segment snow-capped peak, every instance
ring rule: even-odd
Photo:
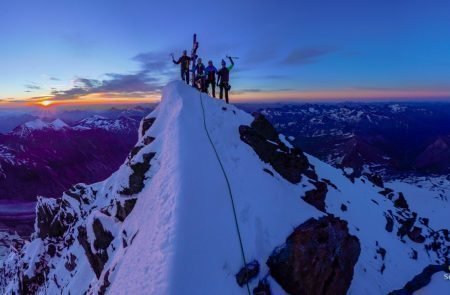
[[[105,117],[99,115],[95,115],[84,119],[77,123],[74,127],[75,130],[99,129],[103,129],[105,130],[119,132],[129,130],[133,126],[132,122],[137,122],[133,119],[128,117],[121,117],[114,119],[109,119]]]
[[[66,128],[70,128],[70,126],[60,119],[55,119],[55,120],[51,122],[47,122],[39,118],[32,121],[27,122],[15,128],[12,132],[14,134],[22,136],[27,136],[31,134],[35,131],[40,131],[52,129],[53,130],[61,130]]]
[[[16,293],[23,288],[34,294],[128,294],[248,294],[248,290],[270,288],[273,294],[383,294],[402,289],[410,280],[416,290],[426,285],[433,274],[441,275],[448,256],[448,233],[432,218],[446,214],[425,216],[416,199],[368,178],[358,178],[351,181],[340,171],[295,148],[261,115],[252,116],[233,106],[207,96],[179,81],[166,85],[160,105],[141,122],[138,142],[123,165],[105,181],[91,185],[79,184],[66,191],[60,200],[39,198],[34,237],[19,253],[12,253],[0,268],[0,293]],[[237,275],[247,261],[259,266],[252,268],[253,280],[241,284]],[[427,207],[443,213],[448,207],[447,201],[429,198]],[[425,278],[416,284],[416,275],[424,273]],[[426,288],[437,288],[433,280]]]
[[[82,120],[81,122],[92,122],[100,120],[107,120],[107,118],[103,116],[99,115],[94,115]]]
[[[20,126],[19,127],[25,128],[29,130],[37,130],[48,129],[48,128],[57,130],[60,129],[65,128],[69,128],[69,126],[65,122],[60,119],[55,119],[54,121],[50,122],[46,122],[41,119],[35,119],[35,120],[27,122]]]
[[[388,108],[390,108],[392,112],[401,112],[405,110],[407,108],[404,106],[399,105],[401,104],[392,104],[388,106],[390,107]]]
[[[37,130],[41,129],[48,128],[49,124],[40,119],[35,119],[35,120],[24,123],[22,126],[32,130]]]
[[[59,129],[66,128],[70,128],[65,122],[60,119],[55,119],[54,121],[49,124],[49,126],[50,126],[54,129],[58,130]]]

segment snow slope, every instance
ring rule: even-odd
[[[385,294],[401,288],[427,265],[441,263],[447,259],[446,244],[436,251],[424,250],[429,240],[419,243],[395,234],[403,219],[413,214],[407,209],[394,207],[396,196],[391,199],[379,193],[384,189],[374,185],[365,178],[356,179],[354,184],[338,170],[308,155],[309,161],[315,168],[319,180],[326,179],[328,191],[325,202],[326,213],[302,200],[305,193],[314,189],[311,178],[303,174],[300,183],[294,184],[285,179],[269,164],[263,162],[251,147],[241,140],[239,130],[240,125],[250,125],[254,118],[241,110],[200,93],[180,82],[172,82],[165,87],[160,105],[141,122],[138,143],[120,169],[106,180],[92,185],[76,185],[59,200],[41,198],[38,203],[34,239],[18,253],[11,253],[0,268],[0,291],[7,293],[19,290],[18,274],[26,275],[27,288],[38,294],[129,294],[247,294],[247,289],[237,286],[235,275],[243,265],[243,260],[226,179],[221,169],[221,163],[228,179],[233,197],[246,261],[257,259],[261,267],[258,277],[262,279],[270,273],[266,262],[277,246],[282,246],[295,228],[310,218],[318,218],[330,213],[348,222],[350,233],[359,239],[361,251],[348,294]],[[395,220],[392,233],[386,230],[386,213],[390,210]],[[273,294],[283,294],[282,289],[273,278],[269,277]],[[443,220],[433,221],[433,216],[425,216],[430,218],[430,226],[445,225]],[[405,195],[412,208],[414,202],[424,202]],[[381,247],[387,251],[384,259],[376,253]],[[125,203],[137,204],[124,214]],[[209,140],[203,124],[206,123],[213,145]],[[257,285],[257,279],[250,282],[250,290]],[[417,259],[410,258],[413,251],[418,252]],[[426,287],[431,289],[437,280],[433,277],[432,283]],[[435,230],[423,228],[424,235]],[[40,276],[44,278],[45,284],[37,283]],[[447,216],[442,212],[436,216],[441,219]],[[289,144],[283,135],[280,140]],[[347,210],[342,210],[342,204],[346,204]]]
[[[164,92],[163,104],[149,117],[158,117],[149,134],[156,138],[152,151],[159,151],[156,165],[161,168],[152,178],[151,184],[142,192],[147,198],[140,199],[128,222],[141,233],[137,236],[133,247],[129,249],[130,259],[122,259],[111,287],[113,294],[130,291],[137,292],[149,287],[149,294],[180,294],[188,290],[196,290],[201,294],[237,294],[245,292],[234,283],[234,274],[243,266],[232,211],[225,180],[211,146],[204,131],[199,92],[175,83]],[[304,203],[297,201],[302,187],[292,185],[281,179],[272,182],[271,176],[261,169],[265,166],[241,141],[237,132],[239,125],[251,123],[252,119],[250,115],[227,106],[227,110],[222,110],[223,103],[203,97],[212,137],[224,163],[240,213],[239,218],[246,254],[249,258],[266,257],[289,234],[293,227],[311,216],[318,216],[319,212]],[[247,172],[249,167],[258,167],[251,175]],[[148,215],[149,221],[142,225],[143,217]],[[284,216],[281,218],[264,218],[264,216]],[[136,273],[130,274],[129,269],[135,269]]]

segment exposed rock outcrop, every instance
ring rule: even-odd
[[[299,148],[291,148],[281,141],[277,132],[267,119],[261,114],[254,114],[255,118],[250,126],[241,125],[239,129],[241,140],[250,145],[262,160],[267,163],[271,164],[274,169],[283,177],[291,183],[298,183],[301,179],[301,174],[307,170],[309,166],[309,163],[306,157]]]
[[[239,270],[239,272],[235,275],[237,284],[241,287],[243,286],[258,275],[260,268],[258,261],[255,260],[249,263],[248,263],[243,267]]]
[[[91,245],[91,241],[89,241],[87,231],[85,227],[78,227],[78,241],[81,245],[85,251],[86,255],[91,266],[98,279],[99,278],[103,270],[105,264],[108,260],[108,255],[106,250],[109,246],[114,237],[112,235],[109,231],[105,230],[101,222],[97,219],[95,219],[92,225],[92,229],[95,235],[95,239],[93,242],[94,247],[96,251],[95,254],[92,250]]]
[[[392,189],[388,188],[384,188],[384,190],[380,191],[379,190],[379,194],[380,194],[391,200],[392,200],[394,194]]]
[[[132,148],[128,157],[129,160],[133,158],[138,154],[140,150],[142,150],[143,147],[144,149],[144,145],[136,145],[136,146]]]
[[[70,208],[69,204],[66,200],[62,199],[47,199],[39,198],[36,209],[36,224],[38,231],[37,233],[39,237],[43,239],[47,237],[54,238],[62,237],[66,231],[69,225],[74,221],[76,217],[73,213],[66,209]]]
[[[91,188],[84,184],[77,184],[73,186],[67,191],[64,194],[76,200],[81,204],[87,205],[91,203],[95,198],[97,192],[95,191]]]
[[[266,279],[262,279],[264,280],[260,280],[257,286],[253,290],[253,295],[272,295],[269,283]]]
[[[117,201],[116,204],[116,218],[123,222],[133,209],[136,203],[137,199],[136,198],[132,198],[130,199],[126,199],[123,201]]]
[[[401,219],[400,218],[397,220],[400,225],[399,230],[398,228],[397,235],[401,238],[402,238],[409,233],[412,229],[412,227],[413,227],[417,217],[417,215],[411,215],[413,216]]]
[[[313,206],[317,209],[323,212],[326,212],[325,203],[325,201],[328,190],[327,184],[324,182],[318,181],[314,181],[316,182],[311,182],[316,188],[305,193],[305,196],[302,197],[303,200]]]
[[[390,292],[389,295],[412,295],[416,291],[426,286],[430,283],[432,276],[436,273],[442,271],[447,271],[448,267],[447,269],[444,265],[430,265],[425,267],[421,273],[417,275],[410,281],[401,289]]]
[[[156,119],[157,118],[143,118],[141,125],[142,123],[141,135],[144,136],[146,132],[153,124]]]
[[[364,176],[366,176],[368,180],[374,184],[375,185],[381,188],[384,188],[384,183],[382,177],[379,175],[374,173],[370,174],[369,173],[365,173]]]
[[[68,259],[67,260],[65,264],[65,268],[70,272],[74,270],[76,267],[77,266],[76,261],[76,256],[71,253],[70,252],[70,256],[66,258]]]
[[[409,238],[413,241],[417,243],[422,243],[425,241],[425,237],[422,234],[422,230],[420,227],[414,226],[411,231],[407,234]]]
[[[296,228],[292,234],[288,237],[285,244],[274,251],[267,261],[272,276],[283,288],[287,292],[291,294],[331,294],[335,295],[346,294],[353,278],[354,266],[358,259],[361,250],[359,240],[348,232],[347,222],[331,216],[326,216],[317,220],[312,218]]]
[[[394,220],[392,216],[392,212],[393,211],[389,210],[388,211],[384,213],[385,219],[386,217],[386,221],[385,230],[388,232],[393,232]]]
[[[19,294],[36,294],[39,289],[45,282],[46,275],[49,271],[49,267],[44,259],[42,259],[34,264],[34,272],[32,276],[26,274],[22,276],[21,281],[19,285]]]
[[[405,209],[409,209],[409,207],[405,198],[403,194],[400,191],[399,196],[394,202],[394,206],[398,208]]]
[[[148,153],[143,155],[143,162],[139,162],[129,165],[133,172],[129,177],[129,186],[123,189],[120,193],[124,195],[133,195],[141,192],[144,187],[145,176],[146,172],[151,168],[150,162],[156,154],[154,153]]]

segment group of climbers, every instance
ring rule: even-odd
[[[196,58],[196,63],[194,68],[190,71],[190,64],[194,58],[187,55],[187,51],[185,49],[182,56],[176,61],[172,53],[172,60],[174,64],[180,64],[181,76],[182,80],[189,84],[190,80],[190,72],[192,72],[193,84],[202,92],[208,93],[210,87],[211,85],[211,95],[215,97],[216,86],[218,86],[220,90],[220,99],[225,98],[226,103],[229,103],[229,91],[231,87],[229,83],[230,73],[231,70],[234,66],[234,62],[232,57],[227,56],[230,62],[228,67],[226,61],[222,59],[221,64],[222,67],[218,70],[213,64],[212,60],[208,60],[208,65],[206,68],[201,58]]]

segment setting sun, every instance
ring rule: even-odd
[[[40,102],[39,103],[39,104],[45,107],[46,107],[52,104],[53,102],[54,101],[45,100]]]

